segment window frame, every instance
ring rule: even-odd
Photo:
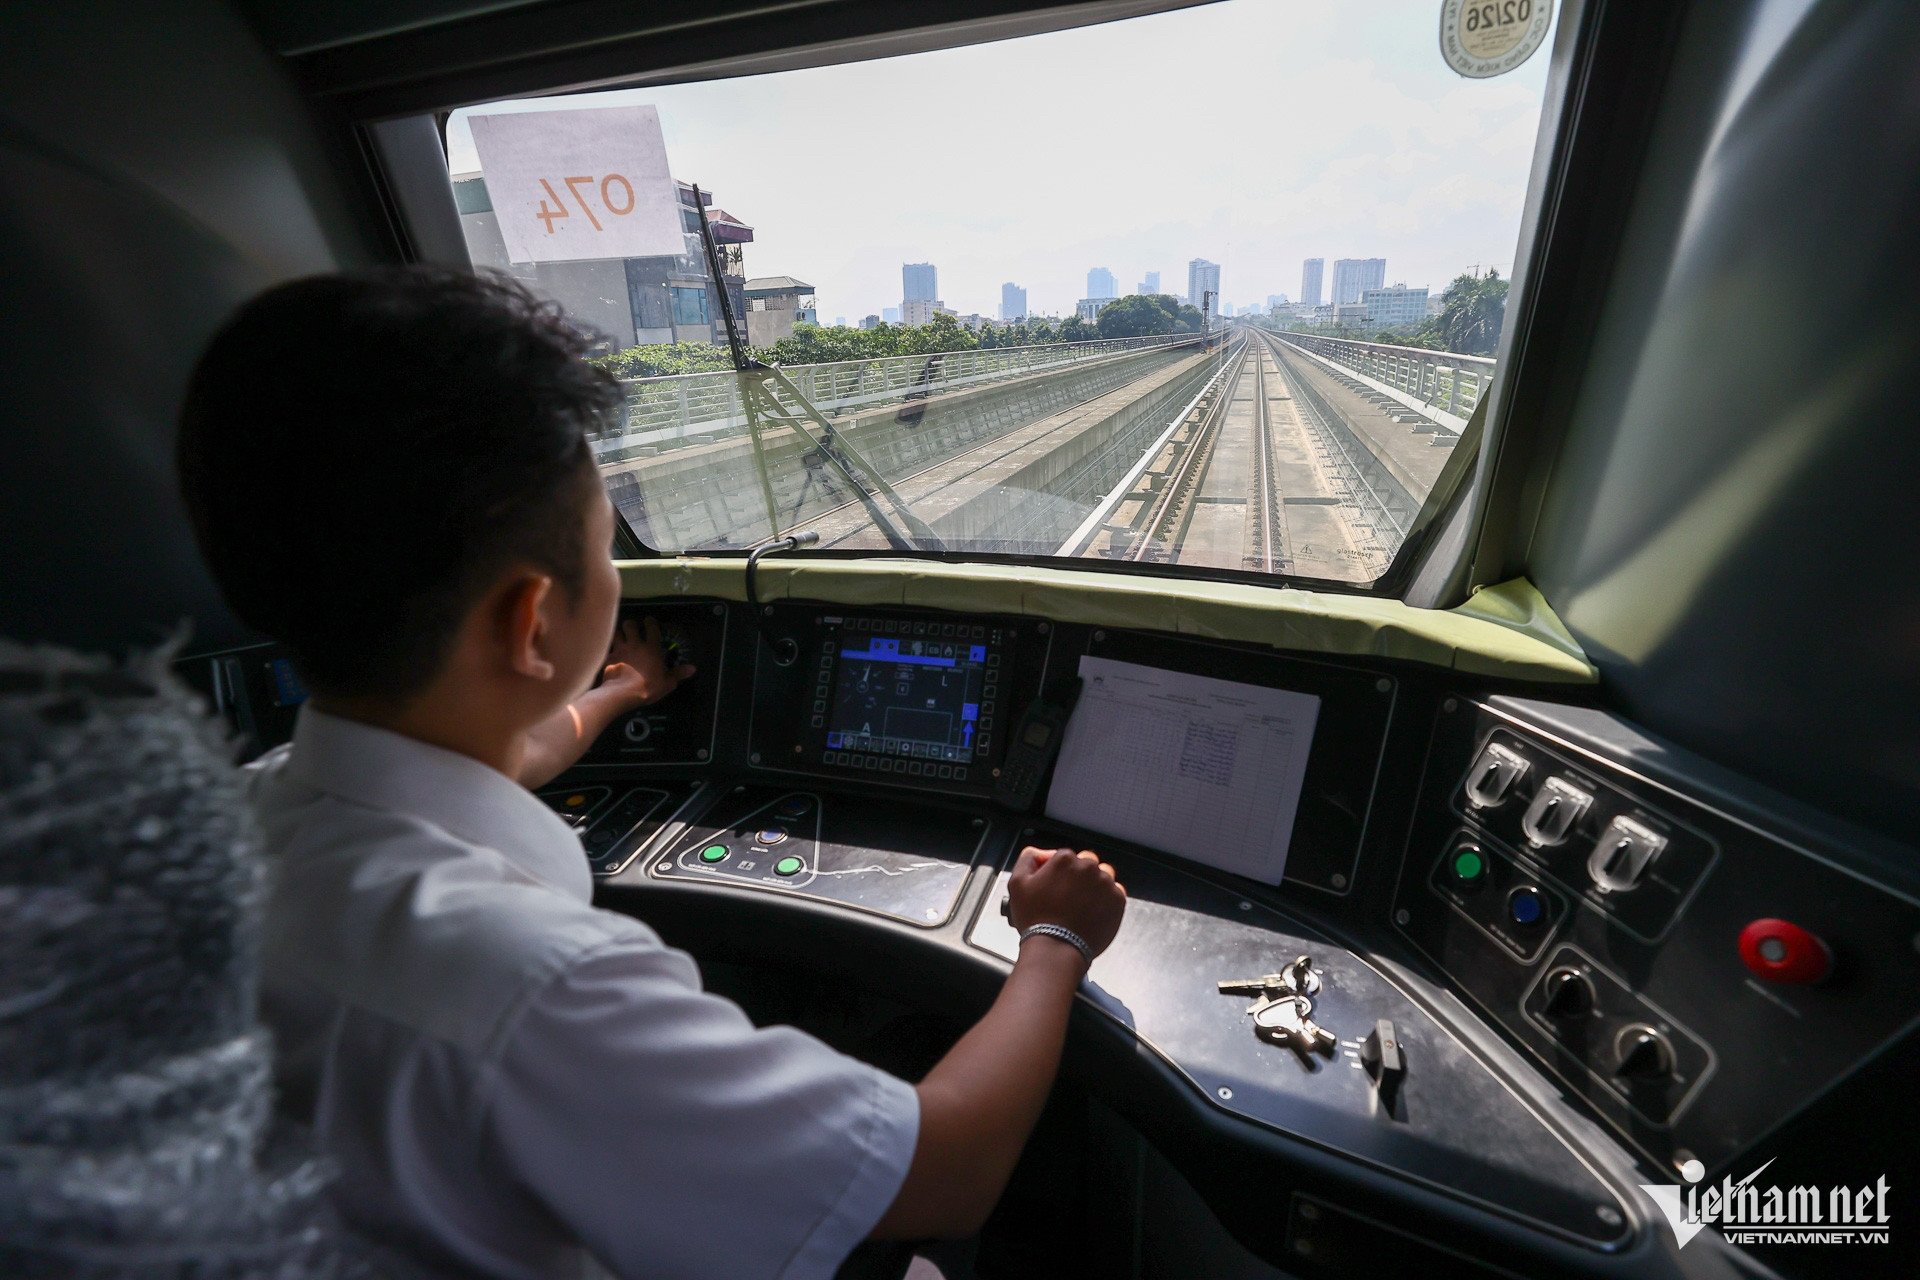
[[[1522,216],[1497,369],[1457,449],[1472,465],[1457,470],[1450,459],[1388,567],[1374,581],[1358,582],[1238,570],[964,551],[893,551],[810,549],[808,555],[829,558],[905,557],[1202,580],[1400,599],[1434,608],[1459,602],[1477,585],[1509,576],[1490,566],[1510,565],[1514,475],[1545,452],[1552,433],[1538,432],[1542,448],[1527,447],[1536,425],[1517,421],[1516,406],[1530,403],[1522,388],[1540,379],[1524,368],[1529,350],[1548,362],[1526,334],[1562,291],[1556,287],[1544,301],[1537,281],[1549,264],[1552,246],[1569,238],[1570,174],[1585,141],[1589,151],[1602,126],[1582,106],[1597,78],[1594,48],[1607,0],[1562,0]],[[612,89],[663,86],[907,54],[1184,8],[1186,3],[1085,4],[1088,17],[970,39],[955,35],[916,47],[874,48],[852,56],[789,49],[771,65],[743,65],[731,60],[544,89],[529,85],[362,128],[364,149],[403,257],[470,265],[448,178],[444,130],[454,110],[510,97],[561,96]],[[381,130],[423,125],[430,128],[438,151],[439,199],[431,174],[394,173],[395,165],[417,166],[420,148],[386,146]],[[745,557],[747,547],[670,553],[645,546],[616,509],[617,541],[635,559],[680,555]],[[718,317],[682,323],[675,288],[669,304],[676,323],[719,325]],[[1454,546],[1450,560],[1434,561],[1434,553]]]

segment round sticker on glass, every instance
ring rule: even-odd
[[[1552,19],[1552,0],[1443,0],[1440,24],[1440,47],[1446,62],[1460,75],[1472,78],[1486,78],[1501,75],[1522,65],[1544,42]]]

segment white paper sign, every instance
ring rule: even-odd
[[[1316,695],[1257,686],[1085,655],[1078,666],[1085,684],[1064,735],[1046,808],[1050,818],[1126,839],[1273,885],[1283,878],[1320,703]]]
[[[678,191],[670,172],[657,111],[653,106],[620,107],[480,115],[471,118],[472,135],[510,262],[542,262],[680,255],[686,251]]]

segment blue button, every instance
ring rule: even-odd
[[[1532,886],[1521,886],[1513,890],[1508,897],[1508,910],[1513,922],[1522,925],[1532,925],[1538,923],[1546,913],[1545,900],[1540,890]]]

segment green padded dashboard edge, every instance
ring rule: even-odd
[[[1532,584],[1521,578],[1480,589],[1454,610],[1422,610],[1393,599],[1201,580],[1187,580],[999,564],[956,564],[877,557],[848,560],[783,556],[760,563],[756,584],[761,601],[806,600],[853,606],[897,606],[1034,616],[1089,625],[1158,631],[1207,639],[1257,643],[1291,651],[1404,660],[1476,675],[1567,684],[1594,684],[1598,672]],[[625,600],[708,598],[745,601],[744,559],[672,558],[619,561]]]

